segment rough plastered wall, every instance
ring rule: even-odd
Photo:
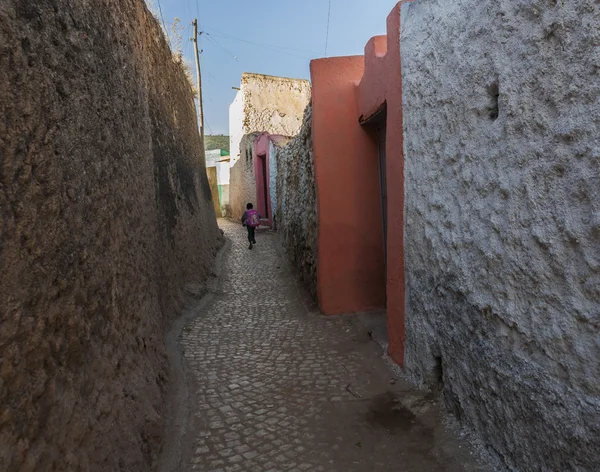
[[[421,379],[431,382],[435,373],[443,383],[446,400],[460,418],[483,436],[484,440],[512,470],[600,470],[600,197],[600,74],[600,3],[594,0],[570,2],[543,0],[517,0],[503,3],[494,0],[419,0],[403,5],[401,36],[406,187],[406,226],[405,233],[407,290],[406,369]]]
[[[317,232],[317,219],[316,188],[312,147],[312,108],[309,104],[305,111],[302,128],[297,136],[284,146],[273,146],[274,151],[271,155],[271,159],[276,162],[277,172],[276,193],[277,197],[276,210],[276,225],[281,241],[293,263],[299,270],[301,277],[312,295],[316,297]]]
[[[276,230],[277,224],[278,213],[277,202],[277,153],[279,146],[271,140],[269,142],[269,194],[272,212],[272,228]],[[287,144],[286,140],[285,144]]]
[[[219,238],[204,167],[191,89],[179,65],[175,65],[158,25],[141,0],[90,0],[82,3],[63,0],[5,0],[0,3],[0,315],[0,471],[149,471],[160,449],[163,424],[162,397],[167,375],[162,332],[180,304],[182,286],[203,281],[210,272]]]
[[[253,153],[254,143],[260,133],[253,133],[242,137],[240,144],[240,159],[231,167],[230,172],[229,199],[230,205],[228,217],[235,221],[240,221],[243,214],[246,210],[246,206],[249,201],[256,206],[256,181],[254,173]]]
[[[302,125],[303,112],[310,100],[311,90],[310,84],[307,80],[293,79],[248,73],[243,73],[241,81],[241,88],[243,104],[243,130],[244,134],[256,132],[267,132],[274,135],[293,136],[298,133]]]

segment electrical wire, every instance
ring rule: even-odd
[[[160,0],[157,0],[158,5],[162,23],[165,31],[165,35],[168,35],[168,30],[166,26],[163,14],[161,5]]]
[[[236,62],[240,62],[238,57],[222,46],[216,40],[206,33],[205,32],[206,38],[209,42],[210,42],[216,47],[226,54],[232,57]]]
[[[252,41],[239,38],[214,30],[213,29],[211,35],[223,38],[251,44],[267,48],[271,48],[276,49],[294,51],[301,52],[311,54],[317,54],[313,51],[301,49],[282,46],[272,45],[264,43],[260,43]]]
[[[188,57],[187,56],[190,52],[191,42],[189,37],[190,33],[191,25],[188,25],[187,29],[184,31],[185,45],[183,48],[184,50],[184,57]]]
[[[306,60],[310,59],[310,58],[291,53],[281,50],[269,46],[261,45],[258,43],[254,43],[250,41],[238,39],[236,40],[246,42],[252,44],[259,45],[265,49],[281,54]],[[207,39],[212,38],[214,42],[215,41],[214,36],[216,35],[208,33],[204,33],[207,37]],[[230,38],[228,39],[232,39],[234,38]],[[236,57],[235,54],[234,57]]]

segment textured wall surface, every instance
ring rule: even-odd
[[[306,109],[301,130],[288,144],[282,147],[276,146],[271,146],[271,162],[275,162],[277,169],[276,192],[271,191],[271,196],[276,193],[276,226],[284,246],[294,265],[298,268],[303,279],[311,294],[316,297],[317,230],[316,186],[315,182],[311,132],[312,132],[312,109],[310,104]]]
[[[199,282],[209,274],[218,243],[218,233],[205,172],[191,89],[179,65],[174,64],[159,27],[141,0],[116,0],[73,2],[65,0],[5,0],[0,3],[0,327],[0,471],[60,470],[65,471],[148,471],[160,449],[162,430],[162,396],[166,375],[162,334],[169,317],[175,313],[181,298],[179,289],[188,282]]]
[[[242,73],[240,88],[229,109],[229,124],[231,159],[232,167],[238,159],[243,158],[243,151],[240,144],[242,137],[247,134],[265,132],[273,135],[292,136],[298,133],[302,124],[302,118],[304,110],[310,99],[311,89],[310,84],[307,80],[295,79],[250,73]]]
[[[559,2],[543,0],[494,1],[490,0],[418,0],[403,6],[401,35],[406,183],[407,370],[425,381],[442,380],[447,402],[462,420],[477,430],[513,470],[600,470],[600,462],[600,204],[600,75],[600,5],[597,1]]]
[[[304,110],[309,103],[311,91],[310,84],[307,80],[293,79],[256,74],[243,73],[241,83],[241,89],[243,97],[243,130],[244,134],[255,132],[267,132],[274,135],[293,136],[298,133],[302,125],[302,119]]]
[[[270,139],[268,152],[269,156],[269,193],[272,214],[271,227],[276,230],[277,211],[278,213],[277,206],[277,150],[279,147]]]
[[[256,206],[256,181],[254,172],[253,151],[254,142],[261,133],[253,133],[242,137],[240,144],[241,158],[230,168],[229,205],[229,211],[228,216],[235,221],[239,221],[246,210],[246,204],[250,202]]]
[[[221,217],[221,209],[219,192],[217,174],[217,166],[213,167],[207,167],[206,172],[208,180],[209,187],[211,191],[213,208],[215,213],[218,217]]]

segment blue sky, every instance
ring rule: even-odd
[[[231,87],[238,86],[242,72],[251,72],[298,78],[309,78],[309,59],[325,57],[325,48],[329,0],[211,0],[160,0],[160,6],[168,28],[177,16],[184,28],[183,48],[185,56],[194,64],[190,22],[198,16],[201,30],[207,33],[201,36],[200,46],[203,50],[201,57],[206,129],[207,134],[228,134],[228,108],[235,95]],[[398,0],[331,0],[331,14],[327,56],[337,56],[362,54],[366,42],[374,35],[385,34],[386,18]],[[151,0],[154,4],[158,6],[158,0]]]

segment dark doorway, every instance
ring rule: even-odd
[[[386,127],[387,107],[385,106],[368,119],[360,123],[373,134],[377,142],[377,160],[380,188],[380,208],[382,219],[383,248],[384,250],[384,273],[387,281],[387,239],[388,213],[386,165],[386,135],[387,131]]]
[[[377,122],[378,154],[378,159],[380,182],[380,194],[382,218],[383,230],[384,258],[384,267],[387,268],[387,191],[386,168],[386,122],[385,118]]]
[[[269,193],[268,188],[269,184],[268,180],[267,163],[266,155],[262,155],[257,157],[257,180],[257,209],[264,220],[269,218],[268,204],[269,202]]]
[[[383,261],[384,279],[387,283],[387,239],[388,217],[387,180],[386,173],[386,136],[387,128],[386,124],[387,110],[385,106],[367,120],[360,123],[370,135],[377,145],[377,154],[376,161],[374,155],[368,156],[372,160],[373,166],[377,164],[380,188],[380,206],[382,226],[383,244]],[[360,316],[361,321],[367,329],[372,339],[386,351],[388,347],[387,298],[386,296],[386,310],[369,312]]]

